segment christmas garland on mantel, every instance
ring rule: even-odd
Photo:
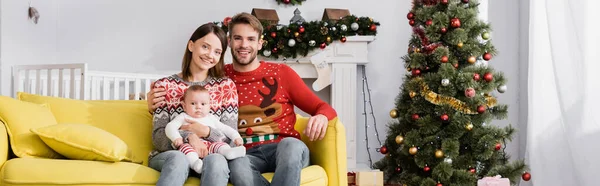
[[[286,4],[297,5],[301,5],[302,3],[303,2],[307,0],[276,0],[278,4],[282,4],[281,3],[288,5]]]
[[[282,56],[288,58],[297,58],[298,55],[305,56],[311,51],[317,48],[324,49],[334,41],[346,42],[346,36],[363,35],[377,35],[377,27],[381,24],[369,17],[357,17],[353,15],[349,15],[344,17],[336,22],[330,20],[324,21],[317,21],[293,23],[286,25],[273,25],[263,22],[264,31],[261,37],[264,41],[262,49],[258,53],[262,56],[276,59]],[[228,17],[221,22],[213,22],[218,25],[226,32],[228,31],[227,25],[232,18]]]

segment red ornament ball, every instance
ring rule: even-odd
[[[415,17],[414,13],[410,12],[407,14],[407,19],[411,20],[414,19],[414,15]]]
[[[527,172],[526,172],[522,175],[522,179],[525,181],[529,181],[531,178],[531,174]]]
[[[469,3],[469,0],[462,0],[463,3]]]
[[[272,51],[272,53],[277,53],[278,51],[278,49],[277,48],[273,48]]]
[[[448,30],[444,27],[440,29],[441,33],[446,33],[447,31]]]
[[[485,53],[482,57],[484,60],[489,61],[492,57],[493,56],[489,53]]]
[[[327,43],[321,43],[320,46],[321,49],[325,49],[327,45],[325,44]]]
[[[437,183],[436,186],[444,186],[440,183]]]
[[[441,120],[444,121],[448,121],[449,119],[449,115],[445,114],[444,114],[440,116]]]
[[[286,4],[289,4],[290,2],[290,0],[284,0],[282,1]]]
[[[480,75],[478,73],[474,73],[476,74],[473,74],[473,78],[475,81],[479,81],[480,79]]]
[[[396,167],[395,171],[398,173],[401,172],[402,168],[401,170],[401,167]]]
[[[475,174],[476,173],[476,169],[475,168],[471,168],[470,170],[469,168],[469,172],[473,174]]]
[[[485,112],[486,110],[486,106],[481,105],[477,107],[477,112],[481,114]]]
[[[274,38],[278,35],[277,34],[276,32],[271,32],[270,36]]]
[[[253,132],[252,128],[247,128],[245,132],[247,136],[252,136]]]
[[[223,25],[226,26],[228,26],[229,22],[230,23],[232,19],[231,17],[225,17],[223,21]]]
[[[429,172],[431,169],[429,166],[425,166],[423,169],[425,172]]]
[[[382,154],[386,154],[388,149],[387,148],[386,146],[382,146],[380,149],[380,153]]]
[[[427,20],[425,24],[428,26],[432,25],[432,20],[430,19],[428,20]]]
[[[493,75],[489,72],[488,72],[484,74],[484,80],[488,82],[491,82],[493,79]]]
[[[497,143],[495,146],[495,150],[497,151],[501,149],[502,148],[502,144],[501,143]]]
[[[298,33],[304,33],[305,32],[305,28],[301,26],[298,31],[300,32]]]
[[[346,40],[346,37],[343,37],[339,40],[342,42],[346,42],[347,38]]]
[[[419,115],[417,114],[413,114],[411,118],[414,120],[418,120],[419,119]]]
[[[458,68],[459,66],[458,62],[457,64],[456,62],[454,65],[455,68]]]
[[[448,4],[448,0],[441,0],[440,2],[445,5],[446,4]]]
[[[377,25],[373,24],[370,25],[370,30],[372,31],[376,31],[377,29]]]
[[[473,98],[475,96],[476,92],[473,88],[467,88],[464,93],[465,93],[465,96],[469,98]]]
[[[450,23],[453,28],[457,28],[461,26],[460,20],[457,18],[452,18],[451,21],[451,23]]]
[[[444,63],[448,62],[448,57],[446,56],[442,56],[441,58],[441,62]]]
[[[422,72],[418,69],[413,69],[412,72],[412,76],[419,76],[421,73]]]
[[[414,26],[415,25],[415,21],[414,20],[410,20],[409,23],[409,25]]]

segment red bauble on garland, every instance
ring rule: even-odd
[[[389,151],[386,150],[388,150],[386,146],[382,146],[379,150],[381,154],[385,154]]]
[[[321,43],[320,46],[321,49],[325,49],[327,45],[325,44],[327,43]]]
[[[425,172],[428,172],[432,169],[430,167],[426,165],[423,169]]]
[[[495,146],[495,150],[497,151],[501,149],[502,145],[501,143],[497,143]]]
[[[451,21],[451,23],[450,23],[453,28],[457,28],[461,26],[461,23],[459,19],[457,18],[452,18]]]
[[[448,62],[448,57],[446,56],[442,56],[441,58],[441,62],[444,63]]]
[[[441,0],[440,3],[444,4],[444,5],[448,4],[448,0]]]
[[[414,13],[410,12],[407,14],[407,19],[411,20],[414,19],[414,15],[415,17]]]
[[[437,183],[436,186],[444,186],[440,183]]]
[[[427,20],[425,24],[428,26],[432,25],[432,20],[430,19],[428,20]]]
[[[474,73],[473,75],[473,79],[476,81],[479,81],[480,79],[480,75],[478,73]]]
[[[300,26],[299,31],[299,33],[304,33],[305,32],[305,28],[302,26]]]
[[[476,173],[476,169],[474,168],[470,168],[469,171],[470,173],[475,174]]]
[[[377,27],[375,24],[371,24],[369,29],[372,31],[376,31]]]
[[[477,107],[477,112],[481,114],[485,112],[486,110],[486,106],[482,105],[481,105]]]
[[[413,69],[412,72],[412,76],[419,76],[421,73],[422,72],[418,69]]]
[[[410,20],[409,23],[409,25],[414,26],[415,25],[415,21],[414,20]]]
[[[484,60],[489,61],[492,57],[493,56],[489,53],[485,53],[482,57]]]
[[[440,29],[441,34],[442,33],[446,33],[447,32],[447,28],[444,27]]]
[[[414,114],[410,117],[414,120],[418,120],[420,118],[418,114]]]
[[[230,23],[232,19],[231,17],[225,17],[223,21],[223,25],[226,26],[228,26],[229,22]]]
[[[270,36],[273,38],[276,38],[277,34],[276,32],[271,32]]]
[[[286,4],[289,4],[290,2],[290,0],[284,0],[282,1]]]
[[[441,120],[444,121],[448,121],[449,119],[449,115],[447,114],[442,114],[440,117]]]
[[[400,168],[402,167],[396,167],[395,171],[398,173],[400,173],[402,169]]]
[[[344,43],[344,41],[345,43],[347,39],[346,38],[346,37],[343,37],[339,40]]]
[[[527,172],[526,172],[522,175],[522,179],[525,181],[529,181],[531,178],[531,174]]]
[[[487,82],[491,82],[493,79],[493,75],[489,72],[488,72],[484,74],[484,80]]]
[[[469,0],[462,0],[463,3],[469,3]]]

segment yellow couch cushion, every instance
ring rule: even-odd
[[[13,153],[19,157],[36,157],[61,158],[62,156],[54,151],[49,147],[36,135],[28,131],[32,128],[35,128],[57,124],[56,120],[51,111],[44,105],[30,103],[17,100],[10,97],[0,96],[0,120],[5,124],[9,138]]]
[[[152,130],[152,115],[149,114],[146,102],[137,100],[126,100],[122,101],[108,100],[78,100],[63,98],[44,96],[19,92],[18,99],[25,101],[41,104],[48,104],[58,123],[78,123],[91,125],[113,134],[125,142],[132,152],[134,162],[142,162],[147,166],[148,154],[153,148],[151,136]]]
[[[90,125],[80,124],[59,124],[36,128],[32,128],[30,131],[39,136],[43,140],[45,144],[52,148],[53,150],[70,159],[83,160],[91,160],[115,162],[122,161],[132,161],[132,155],[126,143],[114,135],[101,129]]]
[[[113,163],[97,161],[73,160],[44,159],[32,158],[16,158],[7,161],[5,165],[0,172],[0,185],[5,186],[38,186],[61,185],[155,185],[161,173],[151,168],[137,164],[125,162],[119,162]],[[320,186],[327,185],[327,180],[324,169],[314,165],[303,169],[301,173],[301,186]],[[198,186],[200,182],[199,178],[191,177],[186,182],[185,186]],[[262,175],[270,181],[273,175],[272,173],[266,173]]]

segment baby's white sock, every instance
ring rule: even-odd
[[[197,172],[199,174],[201,174],[202,171],[203,161],[201,160],[196,152],[191,152],[187,154],[186,155],[186,156],[190,164],[190,168]]]
[[[246,154],[246,150],[244,146],[231,147],[227,145],[223,145],[225,146],[221,146],[218,150],[218,153],[224,155],[226,159],[231,160],[231,159],[235,159],[243,156]]]

